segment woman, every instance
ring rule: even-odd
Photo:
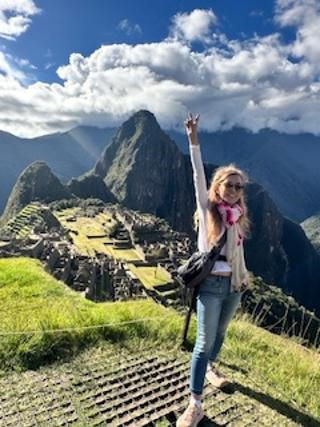
[[[217,369],[214,364],[223,343],[226,329],[240,302],[243,288],[247,281],[247,271],[245,265],[243,250],[243,238],[248,233],[249,224],[243,192],[244,186],[248,180],[244,173],[233,165],[218,168],[213,176],[208,192],[197,134],[198,116],[194,119],[190,113],[185,123],[189,142],[190,154],[192,164],[199,224],[198,233],[198,250],[207,252],[227,228],[227,241],[209,276],[199,287],[196,310],[197,316],[197,335],[191,363],[190,387],[191,395],[189,406],[177,421],[177,427],[195,427],[204,416],[201,404],[201,399],[205,377],[213,385],[221,388],[227,384],[227,380]]]

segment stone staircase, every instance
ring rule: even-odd
[[[182,295],[184,290],[177,282],[173,281],[165,284],[161,284],[157,285],[154,286],[154,290],[158,293],[159,296],[165,300],[167,305],[171,306],[176,308],[182,304]]]

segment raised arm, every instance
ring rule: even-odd
[[[191,161],[193,169],[193,177],[195,189],[196,198],[197,206],[200,212],[205,212],[207,208],[208,197],[207,194],[207,187],[203,164],[201,154],[200,147],[198,141],[198,135],[197,130],[199,115],[194,118],[190,112],[185,122],[186,130],[188,138]]]

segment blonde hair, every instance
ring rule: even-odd
[[[208,193],[208,204],[207,227],[208,233],[207,237],[209,245],[213,244],[215,242],[221,231],[222,220],[220,215],[216,206],[221,200],[218,191],[219,186],[231,175],[238,175],[244,184],[249,182],[247,175],[233,164],[228,164],[230,165],[220,167],[216,169],[212,177]],[[239,220],[239,224],[244,235],[244,237],[248,237],[250,223],[247,212],[247,207],[243,191],[241,192],[239,197],[238,204],[243,208],[243,214]],[[197,210],[194,216],[195,224],[197,220]]]

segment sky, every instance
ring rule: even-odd
[[[244,127],[255,133],[266,127],[286,133],[308,132],[320,135],[320,11],[320,0],[187,0],[0,0],[0,130],[28,138],[67,130],[78,125],[105,127],[116,127],[138,110],[147,109],[154,113],[163,129],[183,130],[183,121],[189,111],[200,114],[200,129],[206,131],[226,130],[236,126]]]

